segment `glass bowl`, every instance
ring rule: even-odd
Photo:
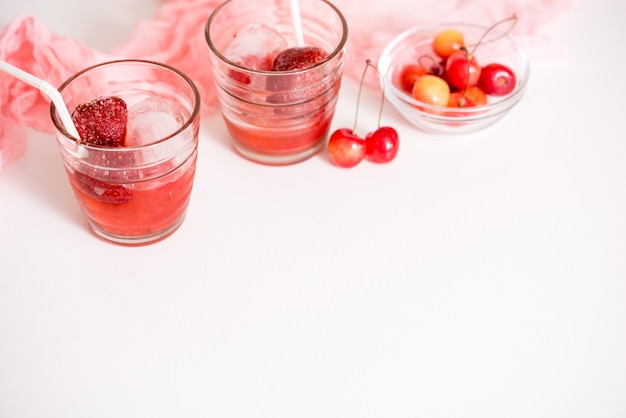
[[[428,65],[441,61],[432,50],[432,40],[438,32],[448,29],[456,29],[463,33],[466,45],[470,52],[486,31],[487,27],[465,23],[447,23],[438,25],[417,27],[406,30],[393,39],[384,49],[379,59],[378,68],[381,75],[381,83],[387,99],[403,116],[407,121],[425,132],[443,134],[462,134],[476,132],[491,126],[509,112],[523,98],[530,72],[528,59],[524,50],[509,37],[496,30],[490,31],[475,51],[474,55],[479,65],[484,66],[490,63],[499,63],[507,66],[516,74],[516,85],[511,93],[505,96],[488,96],[488,104],[474,107],[456,107],[452,108],[430,105],[416,100],[407,92],[402,89],[400,79],[403,68],[407,65],[420,63]]]

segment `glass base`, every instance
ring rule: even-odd
[[[185,219],[186,213],[184,213],[176,222],[166,229],[150,235],[134,236],[122,236],[108,233],[97,226],[88,220],[89,225],[93,233],[99,238],[112,243],[128,246],[141,246],[155,243],[168,237],[178,229]]]
[[[307,160],[319,152],[325,143],[325,136],[319,142],[312,147],[296,154],[280,155],[276,155],[260,154],[250,150],[242,146],[235,140],[233,140],[233,145],[236,151],[242,156],[247,159],[261,164],[277,166],[295,164]]]

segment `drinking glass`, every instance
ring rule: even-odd
[[[185,216],[194,181],[198,143],[200,98],[197,88],[189,77],[176,69],[160,63],[142,60],[120,60],[99,64],[83,70],[72,76],[61,85],[59,90],[70,112],[79,105],[105,96],[115,96],[124,100],[129,110],[127,144],[123,147],[106,147],[80,143],[65,130],[53,103],[50,110],[60,151],[69,180],[79,205],[91,229],[97,236],[112,242],[128,245],[149,244],[167,237],[181,225]],[[136,131],[140,139],[128,144],[134,126],[140,126]]]
[[[302,31],[295,30],[290,0],[227,0],[215,9],[209,18],[205,27],[205,35],[211,54],[211,69],[223,118],[231,136],[234,148],[243,156],[253,161],[270,165],[292,164],[308,159],[324,146],[335,110],[343,69],[345,45],[347,38],[347,24],[341,12],[327,0],[298,0]],[[325,59],[305,69],[286,71],[273,71],[266,69],[253,69],[229,56],[229,49],[234,39],[252,28],[258,29],[259,25],[274,31],[284,39],[287,47],[299,46],[297,33],[301,33],[305,45],[319,48],[327,54]],[[267,54],[263,40],[259,39],[249,45],[252,54],[261,57]]]

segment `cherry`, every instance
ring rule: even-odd
[[[376,163],[387,163],[395,159],[399,148],[399,136],[394,128],[386,126],[379,128],[375,131],[367,135],[365,139],[366,147],[366,158],[370,161]]]
[[[488,101],[485,93],[477,86],[473,86],[463,91],[458,91],[451,93],[450,98],[448,102],[447,107],[473,107],[477,106],[486,105]]]
[[[498,96],[502,96],[510,93],[515,88],[516,82],[516,77],[514,73],[511,69],[504,65],[496,63],[486,65],[482,69],[478,85],[487,94]]]
[[[449,100],[450,92],[450,88],[447,82],[440,77],[433,75],[426,75],[418,79],[413,88],[412,92],[412,96],[417,100],[427,104],[441,106],[446,106]]]
[[[426,69],[420,65],[416,64],[409,64],[402,69],[400,76],[400,81],[401,87],[406,93],[411,93],[414,85],[417,80],[428,73]]]
[[[465,89],[477,85],[480,77],[481,69],[474,55],[469,53],[465,48],[463,48],[449,56],[446,62],[445,78],[452,88]]]
[[[444,59],[448,58],[453,53],[463,47],[465,47],[464,35],[459,31],[455,29],[447,29],[436,34],[432,43],[432,47],[435,54]]]
[[[393,128],[388,126],[380,127],[384,102],[384,89],[379,110],[378,123],[378,129],[368,134],[365,139],[366,145],[366,158],[370,161],[376,163],[388,163],[395,159],[399,148],[399,137],[397,131]],[[371,63],[368,59],[367,66],[371,66]],[[373,68],[378,72],[378,71],[374,66]]]
[[[334,131],[329,140],[328,147],[329,156],[332,162],[339,167],[346,168],[350,168],[355,166],[363,160],[366,154],[366,141],[355,134],[353,130],[346,128],[342,128]]]
[[[436,60],[428,56],[421,56],[417,64],[409,64],[402,68],[400,75],[400,84],[402,89],[406,92],[410,94],[416,81],[421,77],[425,75],[431,75],[442,76],[445,71],[445,62],[442,60]]]

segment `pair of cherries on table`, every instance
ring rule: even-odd
[[[356,127],[358,116],[358,109],[363,82],[368,68],[372,65],[370,60],[367,60],[365,69],[362,76],[357,99],[355,122],[354,128],[341,128],[333,132],[328,143],[328,154],[330,159],[336,166],[344,168],[350,168],[355,166],[360,163],[363,159],[379,164],[388,163],[395,159],[399,148],[399,137],[397,132],[394,128],[387,126],[380,126],[380,118],[382,114],[382,103],[381,105],[378,124],[378,128],[374,131],[367,134],[365,138],[359,137],[356,132]]]

